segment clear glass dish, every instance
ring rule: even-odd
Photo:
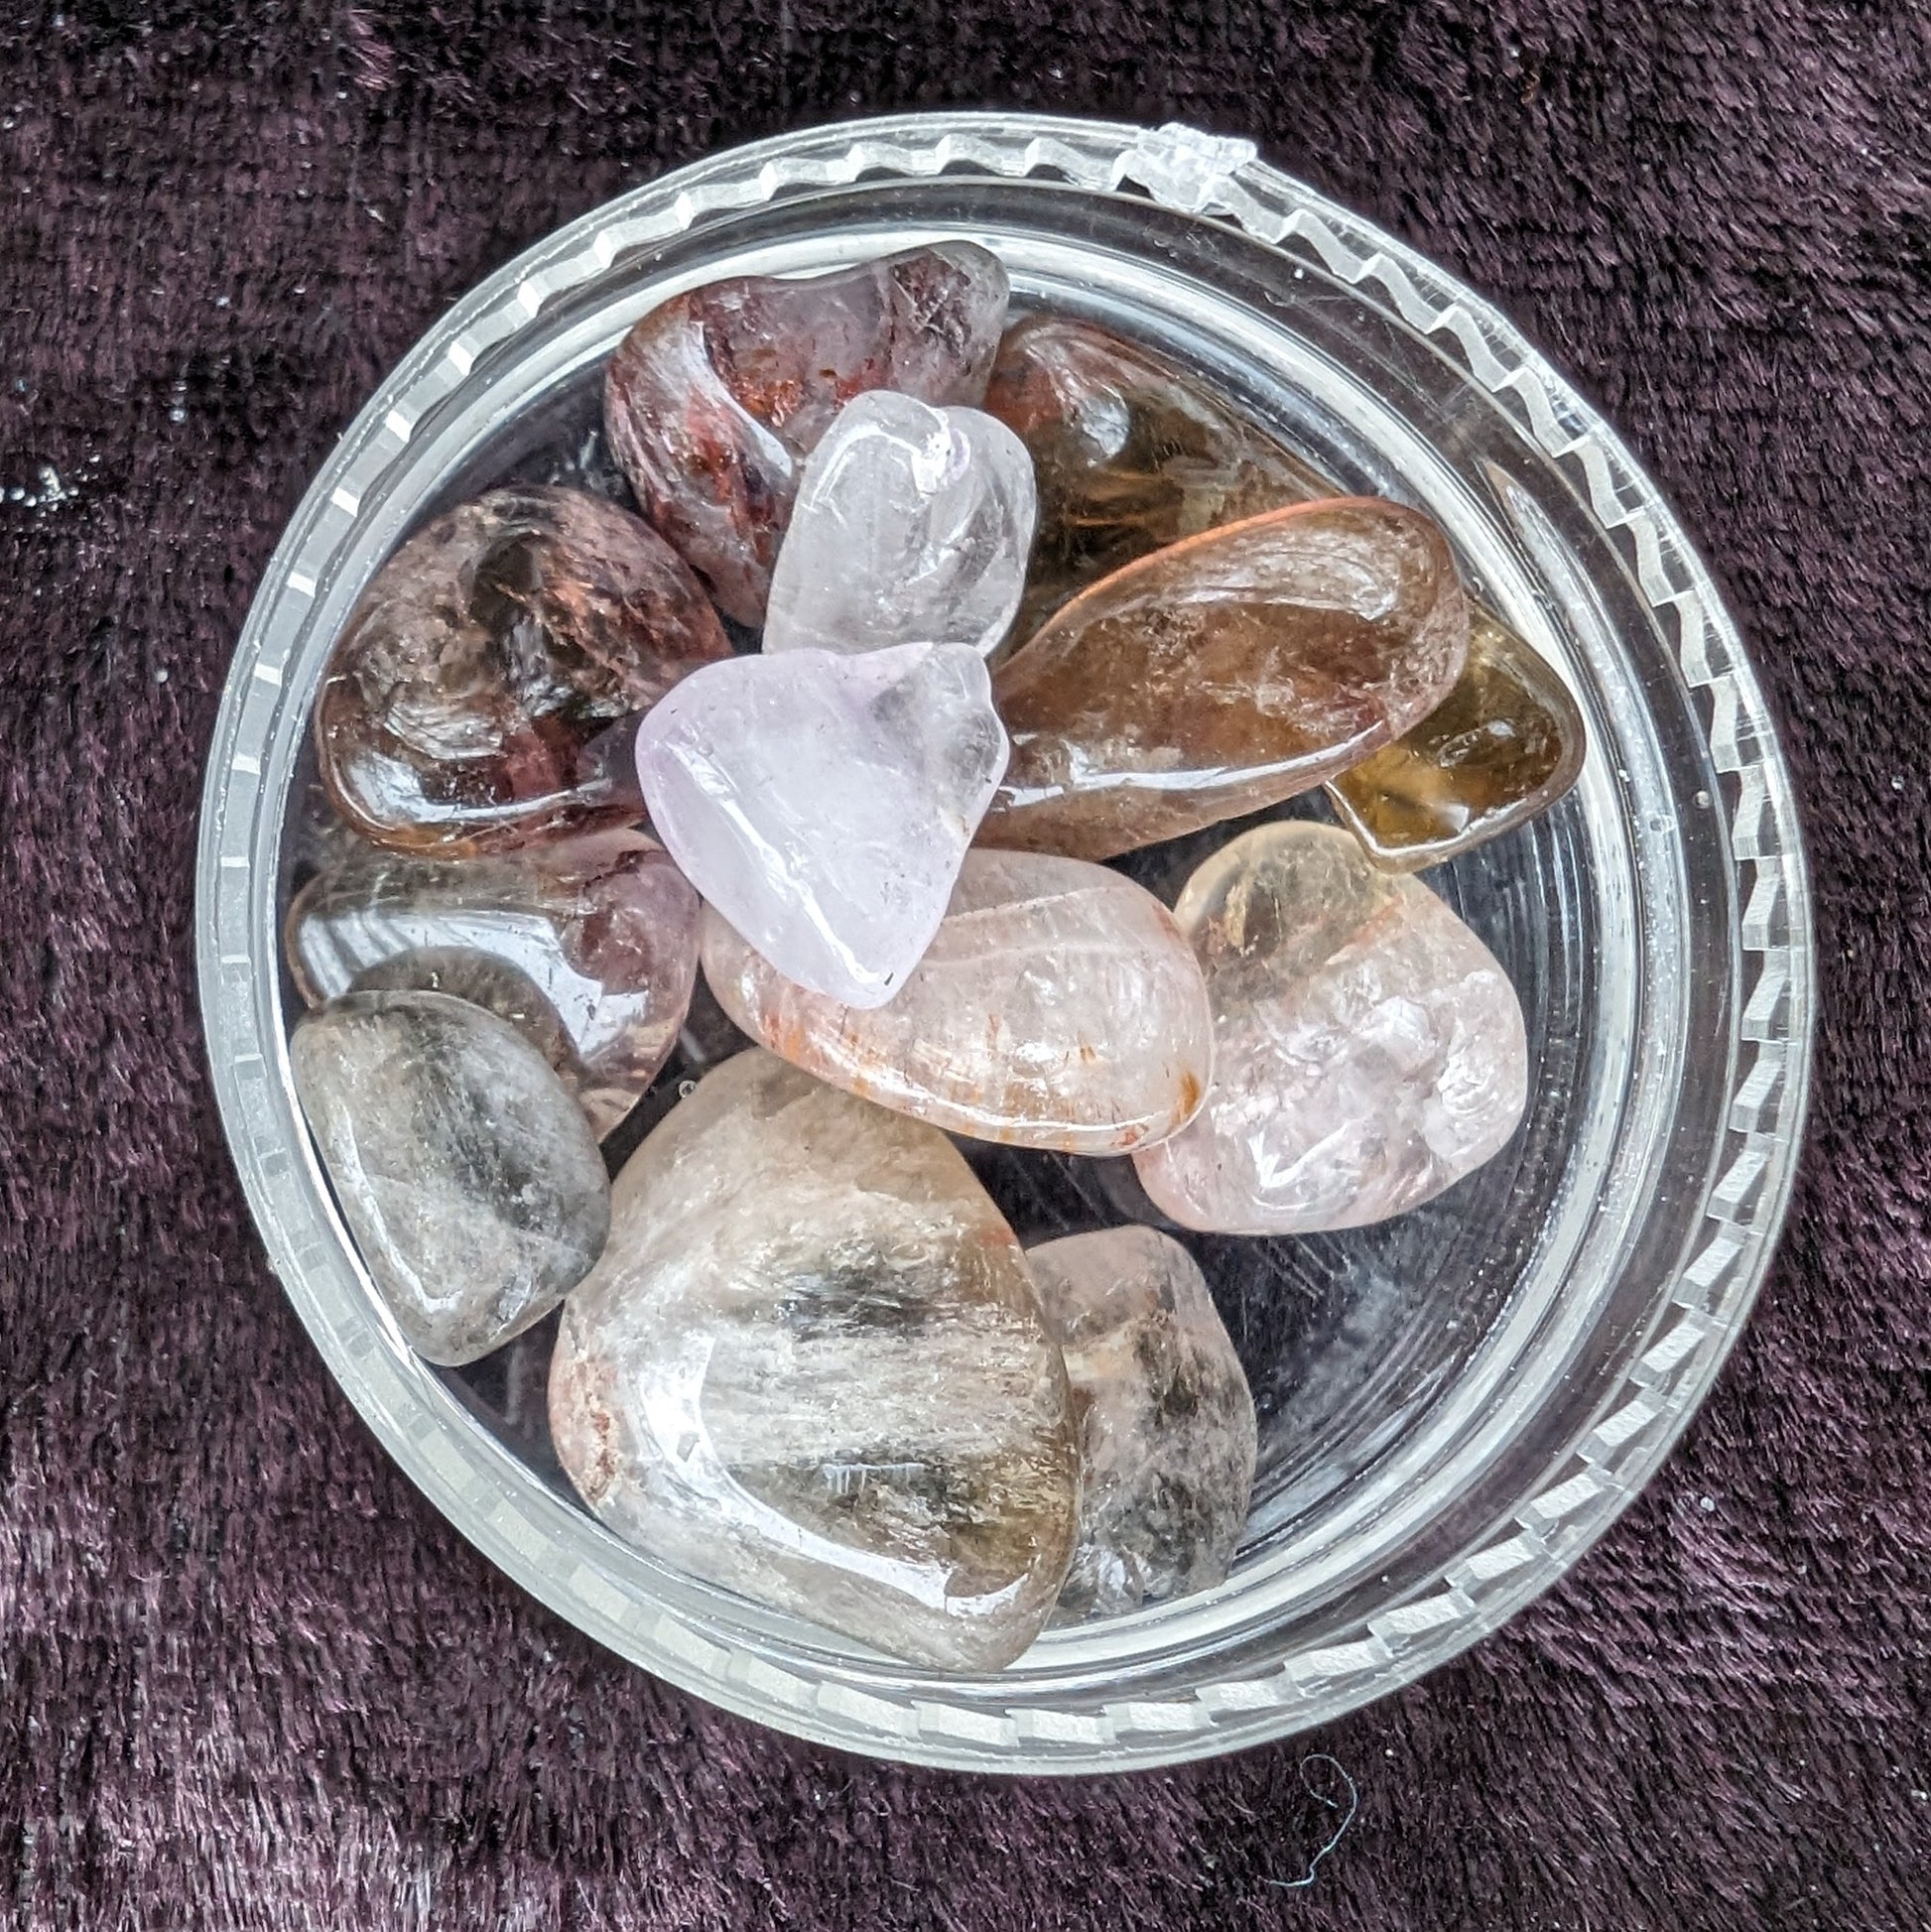
[[[929,114],[823,128],[732,151],[646,186],[545,240],[461,302],[410,354],[349,429],[275,552],[235,656],[207,771],[199,854],[198,972],[220,1112],[270,1258],[333,1374],[413,1480],[494,1562],[567,1618],[629,1659],[710,1701],[808,1739],[898,1759],[1006,1771],[1117,1770],[1229,1750],[1326,1721],[1418,1676],[1497,1625],[1574,1563],[1655,1470],[1713,1378],[1750,1309],[1786,1205],[1803,1121],[1814,999],[1808,891],[1795,808],[1770,719],[1731,619],[1674,518],[1612,433],[1489,306],[1393,239],[1256,160],[1248,144],[1166,130],[1004,114]],[[951,235],[999,252],[1021,304],[1095,317],[1196,368],[1349,488],[1417,502],[1447,528],[1471,583],[1564,671],[1586,711],[1593,745],[1579,788],[1549,817],[1428,876],[1506,965],[1525,1002],[1535,1065],[1529,1119],[1504,1154],[1434,1205],[1381,1226],[1316,1239],[1196,1243],[1257,1394],[1262,1447],[1252,1519],[1234,1574],[1217,1591],[1111,1621],[1050,1632],[1013,1668],[984,1678],[939,1677],[666,1570],[604,1531],[574,1500],[542,1434],[543,1334],[472,1371],[434,1370],[407,1350],[353,1254],[298,1114],[285,1044],[298,1002],[280,962],[279,921],[303,853],[311,706],[330,643],[372,571],[423,517],[503,478],[579,479],[595,462],[600,363],[635,317],[685,287],[725,274],[808,271]],[[985,1153],[979,1168],[1027,1240],[1137,1213],[1127,1165]]]

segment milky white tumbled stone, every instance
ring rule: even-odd
[[[1112,1613],[1212,1587],[1225,1578],[1246,1519],[1257,1449],[1256,1415],[1244,1372],[1194,1258],[1171,1237],[1143,1225],[1067,1236],[1032,1248],[1027,1257],[1050,1331],[1062,1346],[1081,1433],[1082,1488],[1079,1536],[1059,1607],[1062,1617]]]
[[[351,992],[300,1021],[290,1042],[291,1065],[301,1104],[361,1256],[411,1346],[430,1361],[454,1365],[478,1359],[542,1318],[587,1272],[602,1248],[609,1222],[609,1183],[590,1125],[542,1053],[517,1027],[490,1011],[439,991]]]
[[[951,1669],[997,1669],[1028,1646],[1051,1612],[1065,1577],[1077,1517],[1078,1460],[1066,1373],[1015,1237],[955,1147],[936,1129],[870,1105],[753,1048],[713,1069],[644,1141],[615,1184],[611,1239],[600,1266],[567,1304],[551,1370],[549,1412],[556,1453],[584,1501],[612,1529],[669,1564],[915,1662]]]
[[[1096,1155],[1124,1153],[1174,1131],[1198,1109],[1212,1072],[1213,1026],[1206,986],[1191,946],[1164,905],[1135,883],[1098,864],[1042,854],[976,850],[967,854],[944,922],[900,992],[883,1008],[856,1009],[786,980],[713,910],[706,913],[702,956],[707,979],[730,1019],[755,1039],[822,1079],[956,1133],[1010,1144]]]
[[[807,462],[773,575],[763,642],[766,653],[809,647],[851,653],[910,642],[959,643],[986,655],[1003,640],[1021,599],[1037,510],[1032,461],[1023,444],[1005,425],[980,411],[959,407],[935,408],[907,395],[881,390],[859,395],[841,411]]]
[[[1505,972],[1474,933],[1421,880],[1378,872],[1348,834],[1309,823],[1265,824],[1233,840],[1194,872],[1175,910],[1200,955],[1216,1016],[1216,1076],[1200,1114],[1176,1136],[1133,1156],[1146,1193],[1174,1220],[1197,1229],[1265,1234],[1353,1227],[1401,1213],[1433,1197],[1492,1156],[1512,1134],[1526,1103],[1527,1053],[1523,1013]]]
[[[654,831],[701,894],[784,976],[851,1006],[877,1007],[896,993],[939,928],[966,849],[1004,769],[1008,749],[981,659],[965,646],[917,644],[849,656],[807,649],[714,664],[687,679],[643,717],[637,740],[639,774]]]

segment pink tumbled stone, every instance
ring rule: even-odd
[[[1236,838],[1194,872],[1175,910],[1204,967],[1216,1022],[1216,1077],[1200,1114],[1176,1135],[1133,1156],[1140,1180],[1155,1203],[1176,1221],[1195,1229],[1257,1234],[1305,1232],[1360,1225],[1404,1212],[1435,1196],[1491,1157],[1511,1135],[1526,1104],[1527,1051],[1522,1009],[1502,968],[1473,932],[1419,879],[1378,873],[1347,834],[1313,824],[1266,824]]]
[[[637,738],[638,773],[655,832],[701,895],[785,977],[852,1007],[879,1007],[901,987],[940,926],[966,850],[1004,769],[1008,749],[982,660],[966,646],[914,644],[849,655],[808,649],[728,660],[692,677],[645,716]]]

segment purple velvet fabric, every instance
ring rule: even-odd
[[[598,0],[16,5],[0,18],[0,1922],[32,1928],[1042,1927],[1781,1928],[1881,1932],[1931,1920],[1931,807],[1925,638],[1931,615],[1931,33],[1923,7],[1841,0],[854,0],[619,7]],[[1667,1472],[1562,1588],[1451,1669],[1318,1736],[1168,1775],[1018,1785],[849,1761],[726,1719],[603,1654],[493,1573],[414,1492],[338,1394],[263,1263],[208,1100],[192,976],[192,853],[201,766],[231,646],[279,528],[362,396],[447,303],[533,238],[659,168],[797,122],[938,102],[1054,106],[1252,134],[1277,161],[1370,213],[1500,301],[1627,433],[1724,579],[1782,713],[1810,816],[1826,989],[1813,1133],[1790,1234],[1751,1329]],[[1293,1887],[1337,1822],[1335,1764],[1354,1780],[1359,1812],[1308,1886]]]

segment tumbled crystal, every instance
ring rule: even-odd
[[[912,642],[957,642],[987,656],[1003,639],[1020,601],[1034,525],[1032,463],[1019,440],[997,420],[970,408],[936,409],[890,390],[860,395],[841,412],[807,461],[790,522],[774,568],[763,638],[766,653],[804,646],[847,653]]]
[[[1379,866],[1397,870],[1419,869],[1464,852],[1543,812],[1574,785],[1585,757],[1586,735],[1581,713],[1563,679],[1517,634],[1478,607],[1473,611],[1469,654],[1462,675],[1444,703],[1403,736],[1330,782],[1327,788],[1343,820]]]
[[[1468,614],[1452,557],[1439,528],[1413,510],[1375,499],[1338,499],[1272,512],[1191,538],[1129,565],[1081,593],[995,671],[994,693],[1013,745],[1009,767],[981,833],[981,843],[1103,858],[1260,809],[1318,785],[1401,733],[1440,703],[1459,674],[1467,644]]]
[[[1308,823],[1270,823],[1242,835],[1203,864],[1185,886],[1175,916],[1195,942],[1216,1013],[1216,1076],[1200,1114],[1175,1136],[1133,1156],[1141,1182],[1154,1203],[1184,1226],[1237,1233],[1292,1233],[1356,1226],[1401,1213],[1435,1196],[1492,1156],[1510,1137],[1526,1103],[1527,1052],[1523,1014],[1505,972],[1478,938],[1420,879],[1377,871],[1347,833]]]
[[[984,406],[1022,437],[1035,462],[1040,524],[1015,640],[1028,638],[1065,600],[1113,570],[1181,538],[1263,511],[1340,494],[1338,486],[1162,356],[1097,324],[1065,316],[1035,316],[1016,322],[1002,341]],[[1580,771],[1586,743],[1582,717],[1562,681],[1521,637],[1479,601],[1470,600],[1472,639],[1464,673],[1441,707],[1390,745],[1327,784],[1337,810],[1379,864],[1398,870],[1438,863],[1541,813],[1567,791]]]
[[[451,1366],[477,1359],[542,1318],[586,1274],[602,1248],[609,1222],[608,1178],[585,1117],[534,1045],[495,1014],[441,992],[353,992],[298,1022],[289,1047],[296,1089],[344,1218],[366,1267],[412,1348],[431,1361]]]
[[[1016,322],[1001,340],[984,407],[1017,434],[1034,459],[1039,525],[1016,638],[1022,642],[1074,593],[1138,558],[1191,536],[1279,507],[1340,494],[1324,477],[1164,358],[1096,323],[1065,316],[1033,315]]]
[[[567,1303],[551,1376],[551,1433],[570,1479],[600,1520],[665,1563],[915,1662],[951,1669],[995,1669],[1019,1655],[1048,1617],[1066,1572],[1077,1512],[1077,1456],[1067,1381],[1015,1238],[958,1153],[938,1130],[866,1104],[754,1048],[709,1073],[641,1145],[615,1184],[611,1237],[601,1265]]]
[[[1197,1110],[1211,1075],[1213,1025],[1205,985],[1191,947],[1164,906],[1137,885],[1104,867],[1041,853],[968,852],[947,912],[929,949],[888,1005],[864,1011],[806,990],[781,975],[712,910],[705,916],[704,974],[728,1016],[753,1038],[825,1081],[953,1132],[1009,1144],[1094,1155],[1120,1154],[1175,1130]]]
[[[733,278],[697,288],[649,312],[628,333],[609,362],[605,394],[607,436],[649,518],[709,582],[720,608],[747,625],[761,622],[774,564],[804,460],[842,406],[864,390],[893,389],[933,405],[977,405],[982,399],[1005,314],[1008,281],[996,256],[967,242],[946,242],[807,278]]]
[[[963,645],[906,645],[850,656],[806,649],[732,660],[693,676],[644,719],[636,744],[641,780],[654,829],[699,892],[786,977],[851,1006],[879,1006],[901,986],[940,925],[964,856],[1005,764],[1007,749],[981,659]]]
[[[287,955],[298,988],[312,1007],[354,989],[438,989],[487,1007],[520,1027],[543,1050],[602,1136],[639,1100],[674,1047],[692,995],[698,956],[700,901],[662,847],[635,832],[616,830],[469,862],[427,860],[366,848],[318,875],[294,899],[287,920]]]
[[[1225,1579],[1246,1519],[1258,1442],[1254,1406],[1243,1370],[1195,1260],[1175,1240],[1147,1226],[1130,1226],[1069,1236],[1030,1249],[1027,1257],[1049,1329],[1063,1349],[1080,1430],[1082,1477],[1079,1534],[1059,1606],[1061,1616],[1106,1615],[1213,1587]]]
[[[688,672],[730,653],[724,632],[695,577],[659,536],[634,515],[590,495],[551,486],[497,490],[438,518],[404,544],[370,582],[335,648],[316,708],[320,770],[333,804],[352,828],[377,843],[445,856],[500,850],[592,826],[626,823],[640,815],[627,736],[617,722],[648,708]]]

